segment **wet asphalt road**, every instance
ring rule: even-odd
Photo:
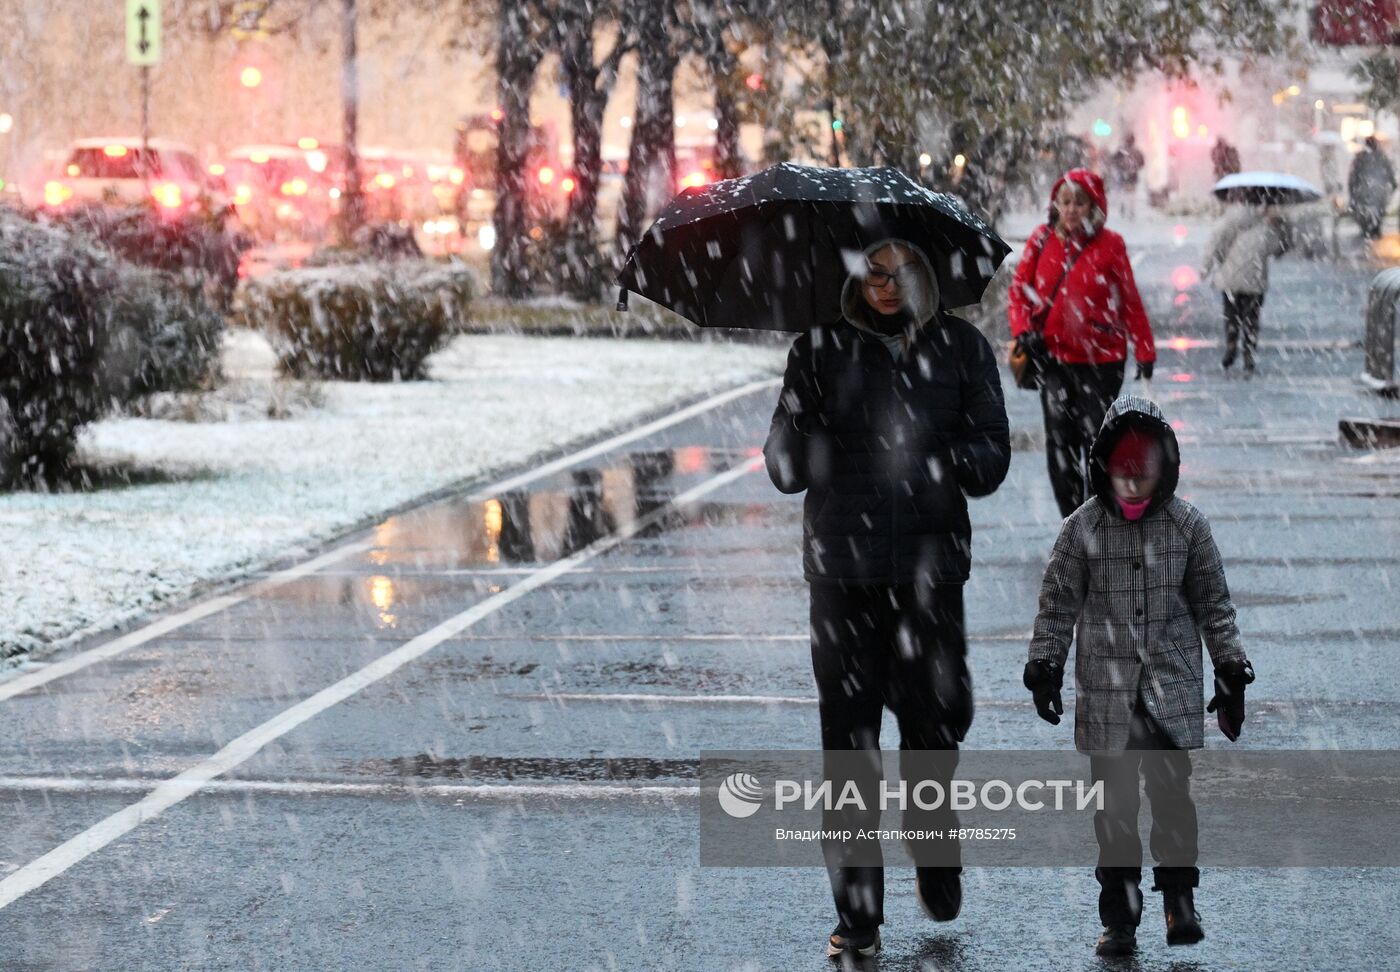
[[[766,389],[514,491],[441,502],[379,524],[354,554],[0,704],[0,892],[44,855],[140,801],[148,792],[365,667],[431,641],[426,651],[263,741],[207,785],[88,853],[75,851],[54,876],[0,909],[0,968],[32,969],[817,969],[833,919],[825,876],[819,869],[701,869],[693,772],[701,749],[815,747],[818,721],[806,647],[806,592],[799,573],[800,498],[776,494],[761,473],[739,474],[761,443],[774,392]],[[1385,411],[1353,388],[1366,274],[1285,263],[1266,307],[1260,377],[1248,383],[1219,376],[1215,300],[1171,284],[1176,267],[1197,262],[1190,242],[1143,253],[1137,264],[1163,350],[1152,392],[1176,424],[1184,452],[1183,494],[1210,516],[1226,562],[1248,650],[1259,671],[1242,746],[1277,748],[1397,748],[1400,744],[1400,476],[1336,445],[1337,418]],[[1200,947],[1167,950],[1150,895],[1138,960],[1120,967],[1148,969],[1400,968],[1400,872],[1379,869],[1207,871],[1198,899],[1209,937]],[[1041,570],[1058,525],[1039,450],[1036,399],[1007,388],[1018,451],[1003,489],[973,506],[975,567],[966,602],[977,712],[968,747],[1071,749],[1071,729],[1038,722],[1018,682]],[[910,871],[890,871],[882,970],[1102,968],[1089,952],[1098,929],[1089,870],[969,870],[963,916],[940,927],[918,914]],[[650,515],[658,524],[547,579],[540,570]],[[734,477],[676,515],[666,502],[729,471]],[[499,595],[521,581],[540,586],[503,605]],[[478,613],[446,634],[435,627],[474,608]]]

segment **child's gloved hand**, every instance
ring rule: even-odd
[[[1215,694],[1207,705],[1207,712],[1216,712],[1218,726],[1223,734],[1232,742],[1238,740],[1245,718],[1245,686],[1255,681],[1255,674],[1249,661],[1243,660],[1226,662],[1215,668]]]
[[[1023,676],[1023,685],[1031,690],[1038,715],[1044,720],[1053,725],[1058,725],[1064,710],[1061,695],[1061,690],[1063,679],[1063,666],[1044,660],[1031,660],[1026,665]]]

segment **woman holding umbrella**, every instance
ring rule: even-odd
[[[1031,234],[1009,293],[1009,322],[1013,339],[1040,361],[1040,386],[1050,481],[1061,515],[1067,517],[1087,499],[1086,455],[1109,406],[1117,397],[1123,383],[1129,335],[1133,342],[1140,380],[1151,380],[1156,355],[1152,330],[1141,301],[1122,237],[1104,227],[1108,205],[1101,177],[1083,168],[1069,170],[1052,187],[1050,220]]]
[[[1280,256],[1289,248],[1289,231],[1278,207],[1293,202],[1306,202],[1321,196],[1314,187],[1284,174],[1251,172],[1234,175],[1216,184],[1215,195],[1234,205],[1213,232],[1207,244],[1201,276],[1222,292],[1226,348],[1221,364],[1227,372],[1232,366],[1242,343],[1244,376],[1249,377],[1254,373],[1261,310],[1269,283],[1268,265],[1270,258]]]
[[[938,283],[923,250],[906,240],[885,240],[866,247],[857,270],[847,279],[842,298],[843,320],[803,334],[790,351],[782,392],[764,450],[770,476],[782,492],[807,491],[804,512],[804,574],[810,585],[811,647],[819,698],[822,746],[828,753],[863,749],[878,756],[882,711],[887,705],[899,720],[901,750],[955,750],[971,724],[973,706],[964,632],[963,587],[970,569],[970,531],[966,497],[991,494],[1005,477],[1010,460],[1009,432],[996,361],[988,343],[970,323],[938,312]],[[842,864],[842,847],[824,847],[838,916],[827,955],[875,953],[883,917],[883,869]],[[960,866],[917,868],[916,894],[927,915],[942,922],[957,917],[961,902]],[[905,827],[944,830],[956,822],[934,814],[917,825],[906,811]],[[872,827],[870,818],[839,822]]]
[[[834,169],[781,163],[761,173],[681,193],[642,237],[620,276],[620,310],[633,290],[704,326],[798,330],[764,449],[769,476],[783,493],[804,492],[803,567],[810,589],[810,636],[827,781],[844,774],[871,796],[881,769],[879,733],[884,707],[896,713],[901,735],[901,771],[909,777],[919,751],[934,750],[935,772],[949,772],[974,714],[964,632],[963,586],[969,575],[972,544],[966,497],[990,494],[1003,482],[1010,460],[1009,429],[995,356],[978,329],[942,309],[977,303],[1009,248],[956,198],[931,191],[893,168]],[[878,842],[822,842],[839,924],[825,944],[828,956],[875,954],[883,915],[883,866]],[[954,919],[961,907],[960,852],[957,841],[933,841],[913,849],[917,867],[917,896],[930,918]],[[902,821],[910,830],[944,830],[956,820],[948,810],[922,811],[910,807]],[[870,815],[823,824],[875,827],[879,804]]]

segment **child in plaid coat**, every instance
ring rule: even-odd
[[[1244,690],[1255,677],[1243,650],[1220,556],[1204,515],[1176,495],[1180,463],[1176,437],[1155,402],[1123,396],[1110,408],[1090,453],[1091,498],[1065,519],[1045,572],[1024,679],[1042,719],[1057,725],[1063,712],[1060,690],[1072,639],[1076,644],[1076,747],[1090,755],[1093,780],[1104,782],[1104,809],[1094,815],[1099,848],[1100,915],[1105,927],[1096,950],[1103,955],[1131,954],[1141,913],[1141,845],[1137,830],[1140,771],[1151,806],[1155,889],[1163,892],[1168,944],[1192,944],[1204,938],[1192,894],[1198,884],[1196,811],[1190,795],[1190,749],[1203,747],[1202,639],[1215,667],[1215,695],[1206,710],[1216,713],[1220,730],[1233,742],[1244,722]]]

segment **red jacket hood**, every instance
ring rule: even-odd
[[[1106,217],[1108,210],[1107,199],[1103,179],[1096,173],[1091,170],[1082,168],[1076,168],[1068,171],[1057,180],[1052,188],[1050,196],[1050,203],[1053,208],[1055,198],[1061,186],[1068,181],[1083,189]]]

